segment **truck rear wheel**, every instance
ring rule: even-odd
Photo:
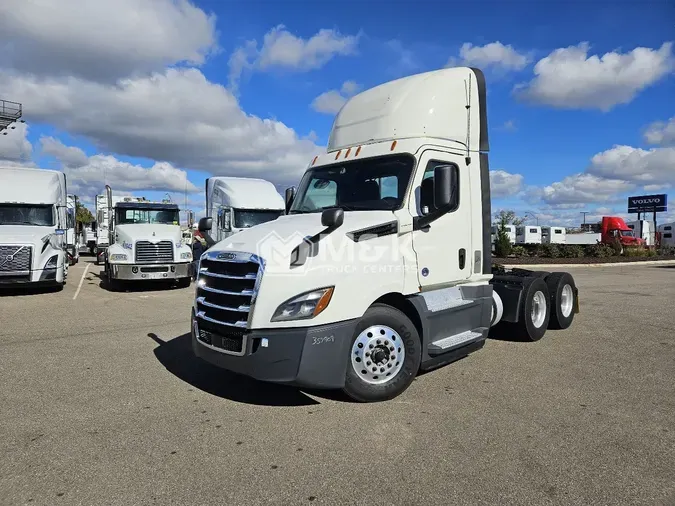
[[[550,298],[547,284],[541,277],[537,277],[523,287],[523,302],[521,306],[518,321],[512,326],[518,336],[530,341],[538,341],[543,337],[548,327],[550,316]]]
[[[421,357],[421,346],[419,334],[414,325],[404,313],[390,306],[382,304],[375,304],[368,309],[357,325],[351,343],[344,392],[353,399],[360,402],[374,402],[392,399],[405,391],[413,381],[419,368]]]
[[[574,318],[574,309],[576,301],[576,288],[573,278],[569,273],[563,272],[554,272],[547,277],[546,280],[550,296],[551,315],[549,325],[549,329],[566,329],[571,325]]]

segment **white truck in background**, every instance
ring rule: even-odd
[[[79,227],[77,221],[77,195],[68,194],[67,197],[67,218],[66,241],[67,252],[69,265],[74,265],[79,262],[79,258],[81,242],[81,235],[79,232]]]
[[[68,268],[66,245],[67,213],[67,197],[66,176],[62,172],[43,169],[0,168],[0,286],[24,284],[42,284],[62,286],[66,283]]]
[[[183,238],[180,222],[180,211],[177,204],[164,201],[160,202],[150,201],[142,197],[118,197],[117,201],[113,200],[111,187],[106,185],[106,193],[110,220],[108,226],[108,245],[104,253],[105,261],[104,273],[109,288],[116,289],[122,281],[175,281],[179,287],[188,287],[191,282],[192,247],[188,240]]]
[[[523,245],[527,245],[542,244],[542,230],[540,226],[523,225],[516,227],[516,244]]]
[[[661,245],[666,246],[675,246],[675,222],[670,223],[666,223],[658,226],[658,231],[661,235]]]
[[[626,223],[629,228],[634,231],[636,237],[644,240],[646,246],[654,246],[656,242],[656,231],[654,226],[654,222],[650,220],[634,220]]]
[[[95,196],[95,212],[96,242],[95,247],[93,252],[96,256],[96,265],[99,265],[103,263],[105,258],[105,252],[109,243],[109,225],[110,219],[108,207],[108,197],[104,194]]]
[[[578,292],[573,277],[567,272],[537,272],[493,266],[490,245],[491,215],[486,88],[482,71],[461,66],[414,75],[377,86],[351,97],[335,117],[326,152],[314,157],[297,187],[286,190],[286,215],[235,234],[211,246],[201,258],[191,316],[193,353],[216,366],[262,380],[310,388],[342,389],[357,401],[379,401],[394,398],[406,390],[420,370],[429,370],[466,356],[482,347],[491,328],[501,336],[539,341],[548,329],[568,329],[578,309]],[[199,229],[206,233],[214,226],[212,217],[200,219]],[[322,206],[314,197],[321,194]]]
[[[566,244],[566,230],[564,227],[550,226],[541,226],[541,236],[542,244]]]
[[[266,180],[258,178],[226,177],[211,177],[206,180],[206,216],[212,217],[217,221],[213,239],[220,241],[242,230],[276,219],[285,212],[285,202],[272,183]]]

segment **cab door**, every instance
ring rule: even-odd
[[[450,166],[456,173],[458,184],[455,191],[459,192],[456,206],[446,213],[425,227],[419,228],[414,226],[412,242],[417,260],[417,273],[420,289],[425,290],[450,286],[467,279],[471,274],[472,265],[471,254],[471,217],[470,182],[465,161],[463,156],[434,150],[425,150],[420,158],[413,183],[413,190],[410,201],[409,210],[412,216],[424,216],[435,210],[433,185],[435,168],[439,166]]]

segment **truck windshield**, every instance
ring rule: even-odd
[[[331,207],[340,207],[346,210],[398,210],[402,205],[415,163],[414,156],[407,155],[390,155],[340,163],[309,169],[301,180],[296,197],[290,210],[290,214],[318,212]]]
[[[115,220],[117,224],[168,224],[179,225],[179,213],[178,209],[150,209],[118,208],[115,212]]]
[[[17,225],[40,226],[55,226],[54,213],[53,205],[13,204],[0,203],[0,225]]]
[[[234,212],[234,228],[248,228],[263,223],[274,220],[283,214],[283,210],[260,210],[236,209]]]
[[[621,236],[626,237],[634,237],[634,232],[631,230],[623,230],[621,231],[620,232]]]

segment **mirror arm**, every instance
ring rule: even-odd
[[[422,216],[417,216],[413,217],[413,231],[420,230],[428,227],[431,223],[439,218],[449,212],[452,207],[452,204],[448,204],[426,215]]]

